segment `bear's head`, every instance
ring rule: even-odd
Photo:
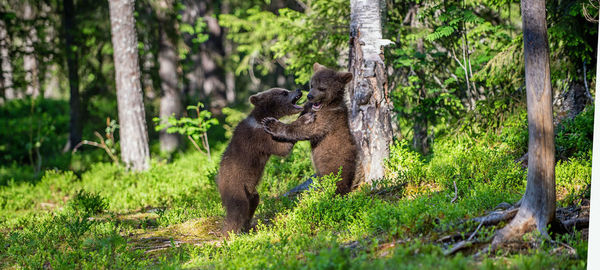
[[[324,107],[331,106],[338,106],[343,103],[345,85],[351,81],[353,77],[352,73],[346,72],[339,72],[328,68],[316,62],[313,66],[314,73],[310,82],[310,90],[307,96],[308,101],[312,104],[312,108],[314,111],[318,111]]]
[[[296,104],[302,95],[301,90],[291,91],[280,88],[274,88],[267,90],[251,96],[249,101],[255,106],[255,110],[261,111],[262,116],[280,118],[287,115],[292,115],[302,111],[303,107]]]

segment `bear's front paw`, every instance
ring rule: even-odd
[[[274,135],[275,131],[275,127],[276,125],[279,121],[277,119],[270,117],[268,117],[264,119],[263,118],[262,123],[264,131],[271,135]]]
[[[316,117],[316,114],[312,112],[311,112],[302,116],[303,118],[303,123],[305,124],[309,124],[314,122]]]

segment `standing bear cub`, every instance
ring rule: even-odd
[[[350,192],[355,175],[357,151],[355,142],[349,128],[348,111],[344,99],[345,86],[353,79],[352,74],[347,72],[338,72],[315,63],[313,67],[314,73],[311,79],[311,88],[307,96],[308,102],[302,115],[295,121],[289,124],[285,124],[273,118],[267,118],[263,120],[264,130],[278,140],[287,140],[292,141],[309,140],[311,144],[312,159],[316,172],[316,176],[320,177],[332,173],[336,174],[342,168],[342,180],[337,182],[337,194],[345,194]]]
[[[273,88],[250,97],[250,102],[255,106],[248,117],[238,124],[233,134],[231,141],[223,154],[217,178],[218,187],[223,205],[226,211],[225,225],[222,233],[246,231],[250,230],[250,223],[259,202],[259,196],[256,190],[257,185],[262,176],[265,165],[271,155],[287,156],[295,143],[289,142],[280,142],[273,140],[271,136],[264,132],[261,122],[266,117],[280,118],[287,115],[291,115],[301,112],[303,108],[295,103],[303,96],[300,90],[293,91],[277,88]]]

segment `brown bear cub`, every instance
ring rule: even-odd
[[[224,234],[231,231],[237,233],[250,230],[250,223],[259,202],[259,196],[256,190],[257,185],[262,176],[265,165],[271,155],[287,156],[295,143],[289,142],[280,142],[273,140],[271,136],[264,132],[261,122],[266,117],[280,118],[287,115],[291,115],[301,112],[303,108],[295,103],[303,96],[300,90],[293,91],[277,88],[273,88],[250,97],[250,102],[255,106],[248,117],[238,124],[233,134],[231,141],[223,154],[217,178],[217,182],[223,205],[226,211],[225,225],[223,229]]]
[[[316,176],[320,177],[332,173],[337,174],[342,167],[342,180],[337,183],[337,194],[345,194],[351,191],[352,182],[355,176],[357,151],[355,142],[349,128],[348,111],[344,98],[344,91],[346,84],[352,80],[352,74],[347,72],[338,72],[315,63],[313,67],[315,73],[311,79],[311,88],[307,96],[308,102],[302,115],[295,121],[289,124],[285,124],[273,118],[267,118],[263,120],[264,130],[278,140],[287,140],[292,141],[309,140],[311,144],[312,159],[316,172]]]

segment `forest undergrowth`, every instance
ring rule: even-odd
[[[215,182],[219,158],[227,142],[215,143],[212,161],[202,153],[192,151],[176,154],[172,161],[154,160],[150,171],[132,174],[110,162],[89,162],[78,170],[46,168],[39,175],[18,172],[16,165],[4,165],[0,170],[0,267],[5,268],[176,268],[261,269],[265,268],[318,269],[378,268],[423,269],[437,268],[452,269],[546,269],[551,268],[584,269],[587,256],[587,229],[583,227],[554,237],[554,241],[545,241],[532,234],[526,243],[502,249],[492,254],[473,255],[491,241],[495,231],[506,223],[483,226],[472,220],[496,208],[516,203],[522,195],[526,181],[526,168],[520,161],[527,148],[526,115],[517,113],[507,118],[500,129],[472,136],[457,130],[435,140],[430,155],[424,156],[412,149],[407,141],[395,140],[386,164],[386,178],[362,185],[347,196],[334,195],[336,176],[332,174],[317,181],[315,188],[293,200],[281,195],[313,174],[308,143],[299,142],[287,158],[272,158],[267,165],[259,190],[261,201],[255,217],[255,231],[225,239],[219,233],[224,216]],[[589,211],[589,187],[591,176],[591,136],[593,111],[589,108],[575,118],[564,122],[557,129],[557,153],[556,176],[559,216],[566,220],[584,218]],[[87,156],[95,151],[84,152],[71,157],[78,164],[85,164]],[[449,250],[468,238],[470,244],[449,255]]]

